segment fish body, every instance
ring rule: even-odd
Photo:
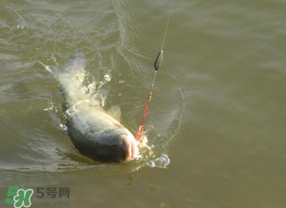
[[[137,157],[139,150],[138,152],[137,142],[131,132],[119,122],[101,108],[98,101],[91,97],[90,94],[85,93],[86,88],[83,84],[84,79],[86,74],[84,69],[85,63],[85,58],[83,52],[76,52],[76,54],[68,61],[64,64],[61,70],[50,66],[45,66],[46,69],[51,72],[60,83],[65,100],[66,114],[66,123],[68,130],[68,134],[78,151],[94,160],[102,162],[121,162],[131,160]]]

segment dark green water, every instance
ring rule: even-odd
[[[87,83],[104,83],[105,109],[119,104],[122,112],[122,121],[134,134],[140,123],[153,74],[153,62],[161,46],[171,0],[144,1],[134,0],[94,1],[0,0],[0,6],[0,207],[14,207],[5,203],[9,186],[24,186],[31,189],[54,187],[70,187],[70,199],[52,199],[46,195],[40,200],[35,192],[32,198],[32,207],[137,207],[254,208],[285,207],[286,179],[286,115],[285,111],[286,45],[286,0],[264,1],[204,0],[198,1],[176,0],[174,6],[164,50],[164,63],[157,76],[152,101],[146,122],[150,127],[149,142],[154,145],[154,155],[150,158],[125,164],[99,164],[89,160],[77,152],[68,136],[64,134],[62,101],[57,81],[44,68],[39,62],[60,67],[78,48],[86,54],[86,70],[89,75]],[[171,161],[169,165],[157,161],[163,156]],[[56,201],[69,202],[69,205],[54,205]],[[43,201],[50,205],[40,205]]]

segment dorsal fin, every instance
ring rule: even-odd
[[[114,105],[116,106],[113,106],[107,110],[107,113],[115,119],[120,122],[121,118],[121,111],[119,106],[118,105]]]

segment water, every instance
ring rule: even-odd
[[[4,203],[9,186],[23,184],[28,188],[69,187],[71,191],[69,200],[51,199],[46,195],[42,200],[33,195],[31,207],[64,207],[53,203],[59,201],[68,201],[71,207],[192,207],[200,208],[211,207],[227,208],[232,207],[284,207],[286,202],[284,195],[286,188],[285,148],[286,100],[284,91],[286,84],[285,37],[286,33],[285,0],[263,1],[203,0],[199,1],[176,0],[164,48],[164,63],[157,76],[151,104],[146,121],[149,126],[148,140],[154,147],[154,155],[146,161],[107,165],[93,162],[76,151],[67,135],[63,121],[62,98],[56,81],[39,62],[60,67],[78,48],[86,54],[87,86],[95,81],[102,90],[103,105],[106,109],[118,105],[121,109],[123,122],[134,134],[138,128],[154,73],[153,62],[161,46],[171,1],[164,0],[152,1],[119,0],[115,1],[69,1],[1,0],[0,5],[0,130],[1,134],[0,157],[0,207],[13,207]],[[39,205],[40,201],[50,205]]]

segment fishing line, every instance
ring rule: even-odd
[[[176,0],[172,0],[171,4],[168,18],[163,38],[161,49],[156,58],[154,64],[155,73],[153,79],[147,100],[144,113],[141,124],[136,135],[136,140],[142,143],[143,142],[142,140],[144,139],[140,138],[147,132],[144,129],[144,124],[147,113],[152,97],[152,92],[154,87],[155,81],[157,74],[158,70],[161,66],[163,61],[163,50],[167,34],[169,26],[171,16],[173,8],[174,2]]]
[[[173,8],[174,2],[176,0],[172,0],[172,1],[169,14],[166,26],[164,35],[162,43],[161,51],[163,51],[163,49],[165,42],[167,33],[169,26],[171,16]]]

